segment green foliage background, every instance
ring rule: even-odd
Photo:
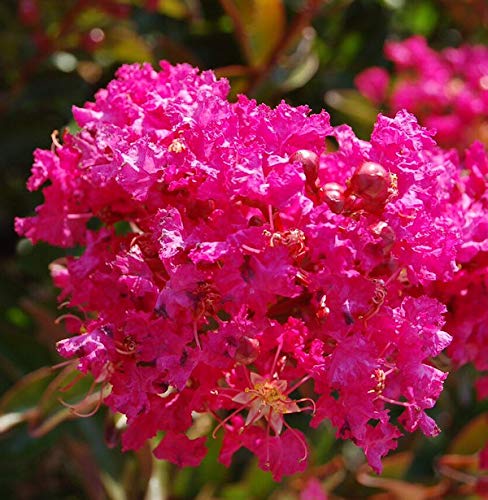
[[[112,78],[115,70],[121,63],[150,61],[188,62],[230,78],[234,95],[244,91],[262,102],[274,104],[283,99],[294,105],[307,104],[316,111],[326,106],[335,125],[346,121],[367,138],[377,111],[352,88],[356,74],[370,65],[387,65],[381,52],[386,39],[401,39],[416,33],[426,36],[436,49],[465,42],[488,42],[488,4],[483,0],[165,0],[150,2],[139,0],[39,0],[39,21],[26,23],[19,15],[20,1],[4,0],[0,4],[0,395],[0,497],[21,499],[136,498],[222,498],[227,499],[297,498],[308,477],[317,477],[333,498],[364,498],[386,492],[387,498],[479,498],[454,472],[475,473],[475,462],[461,466],[459,456],[470,456],[487,436],[487,423],[481,419],[488,406],[476,403],[472,388],[472,374],[469,367],[448,380],[448,389],[433,412],[445,432],[430,442],[418,436],[407,437],[379,480],[364,472],[362,454],[350,443],[336,443],[332,429],[322,428],[313,432],[313,466],[304,477],[292,478],[277,485],[245,454],[240,454],[229,471],[217,463],[219,441],[212,442],[209,456],[198,470],[180,470],[152,460],[149,448],[125,456],[105,443],[116,441],[113,418],[104,411],[89,419],[69,420],[52,393],[41,398],[55,374],[42,368],[60,362],[53,345],[65,334],[53,321],[56,316],[56,292],[51,286],[47,266],[62,253],[43,245],[33,246],[25,240],[19,241],[13,230],[13,217],[29,215],[42,198],[25,190],[34,147],[50,148],[52,131],[74,126],[71,120],[71,105],[81,105]],[[55,417],[64,422],[35,440],[30,414],[37,418]]]

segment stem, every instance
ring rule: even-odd
[[[379,395],[378,398],[385,402],[406,407],[407,408],[411,407],[413,405],[410,403],[404,402],[391,399],[382,395]]]
[[[236,409],[223,420],[219,421],[219,423],[212,433],[212,438],[216,440],[216,435],[218,431],[221,427],[222,429],[226,423],[235,416],[250,405],[251,403],[257,399],[257,397],[252,399],[248,402],[243,404]],[[217,415],[213,412],[212,412],[217,419],[218,419]]]
[[[284,424],[287,429],[293,434],[300,443],[302,446],[304,450],[304,454],[299,460],[299,462],[302,462],[306,460],[308,456],[308,449],[306,441],[302,438],[300,434],[294,429],[284,420]]]
[[[276,366],[278,359],[279,356],[281,352],[282,346],[282,342],[280,342],[277,349],[273,362],[270,372],[270,375],[272,378],[274,373],[275,375]]]
[[[291,388],[287,389],[286,393],[284,394],[287,396],[300,386],[305,382],[311,378],[311,375],[306,375],[303,377],[294,384]]]
[[[271,418],[272,410],[270,407],[268,414],[266,430],[266,436],[265,440],[266,448],[266,462],[265,464],[269,469],[270,465],[270,461],[269,444],[270,434]]]

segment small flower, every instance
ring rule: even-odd
[[[294,447],[298,443],[302,451],[300,456],[296,457],[295,465],[290,467],[290,473],[302,470],[302,465],[308,457],[308,446],[302,433],[292,428],[286,421],[284,417],[286,414],[297,413],[305,411],[315,411],[315,403],[309,398],[294,400],[288,396],[310,377],[305,377],[290,388],[286,380],[270,377],[262,376],[254,372],[244,371],[250,385],[238,393],[238,389],[230,388],[218,391],[219,395],[229,398],[232,406],[236,402],[239,406],[230,413],[225,419],[221,420],[213,432],[214,438],[219,429],[223,428],[227,431],[229,422],[236,422],[236,418],[242,411],[247,410],[247,415],[239,430],[239,434],[244,435],[240,443],[251,448],[258,447],[254,450],[263,460],[263,468],[272,470],[276,479],[282,458],[282,451],[278,452],[282,445],[282,439],[295,440]],[[259,424],[261,420],[265,420],[264,443],[264,449],[259,443],[249,446],[246,436],[251,428]],[[299,403],[308,403],[308,406],[300,407]],[[286,433],[281,432],[285,426]],[[272,429],[274,436],[270,433]]]
[[[276,435],[280,434],[285,423],[284,416],[286,414],[304,411],[304,409],[299,407],[297,403],[288,397],[289,391],[286,390],[288,385],[287,380],[269,379],[251,371],[250,375],[251,387],[247,388],[242,392],[233,397],[232,401],[242,404],[249,411],[244,426],[251,425],[264,418]],[[300,399],[298,402],[305,401]]]

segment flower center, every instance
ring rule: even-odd
[[[261,400],[262,404],[268,406],[277,413],[281,414],[288,413],[287,409],[293,402],[277,387],[273,381],[266,380],[262,382],[257,382],[252,389],[247,388],[245,392],[253,393]]]
[[[306,239],[304,232],[299,229],[291,229],[293,230],[277,231],[273,232],[266,230],[263,231],[263,235],[269,238],[269,246],[274,247],[281,245],[288,248],[293,258],[301,258],[308,250],[305,243]]]
[[[168,151],[172,152],[173,153],[180,153],[186,150],[187,149],[184,143],[179,139],[174,139],[170,145],[168,147]]]

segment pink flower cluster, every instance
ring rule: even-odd
[[[374,103],[384,105],[393,112],[405,108],[417,115],[422,124],[436,130],[436,138],[444,147],[455,148],[458,152],[443,153],[438,160],[458,166],[451,173],[451,188],[446,189],[451,193],[451,221],[460,238],[460,244],[456,258],[457,272],[452,280],[436,283],[431,294],[447,305],[446,329],[454,338],[448,352],[456,368],[471,362],[479,372],[488,372],[488,358],[485,353],[488,343],[488,318],[486,298],[486,290],[488,283],[488,231],[487,220],[488,158],[483,143],[488,143],[488,47],[465,45],[459,48],[448,48],[438,53],[430,48],[422,37],[416,36],[403,41],[387,43],[385,47],[386,57],[395,64],[395,75],[392,83],[386,70],[376,67],[369,68],[357,77],[356,83],[360,91]],[[488,376],[484,375],[476,382],[479,399],[488,399]]]
[[[475,142],[465,151],[463,163],[458,159],[456,153],[449,154],[453,161],[460,166],[460,175],[452,177],[457,181],[451,195],[451,220],[459,233],[460,243],[456,259],[458,269],[451,281],[436,284],[432,294],[447,305],[446,329],[454,338],[447,352],[456,368],[471,363],[482,375],[478,380],[476,386],[479,400],[488,399],[488,357],[486,352],[488,344],[488,304],[486,291],[488,286],[488,155],[482,143]]]
[[[306,437],[292,422],[315,427],[326,419],[332,422],[340,438],[349,439],[362,448],[373,469],[381,471],[381,458],[395,448],[402,433],[418,430],[431,437],[440,431],[426,411],[436,403],[446,375],[430,361],[452,341],[443,330],[445,306],[435,296],[458,302],[460,319],[473,311],[469,295],[486,286],[481,271],[472,291],[458,292],[465,273],[457,271],[456,258],[465,254],[468,263],[483,256],[486,235],[484,183],[488,164],[476,147],[472,150],[472,174],[461,191],[455,159],[438,148],[429,131],[419,126],[413,116],[402,110],[393,118],[379,116],[369,142],[359,140],[348,126],[331,127],[327,113],[311,114],[307,107],[295,108],[283,103],[273,109],[240,96],[235,104],[227,101],[228,83],[186,65],[172,66],[164,62],[159,74],[148,65],[123,66],[106,89],[99,91],[95,101],[73,111],[81,130],[74,135],[65,133],[62,146],[55,137],[52,151],[37,150],[28,188],[43,190],[45,200],[33,218],[16,219],[16,231],[36,242],[42,240],[61,247],[83,246],[82,255],[55,262],[51,270],[62,301],[79,314],[67,316],[66,325],[73,335],[57,344],[60,355],[73,360],[80,372],[92,374],[106,405],[126,416],[127,426],[122,437],[123,449],[137,449],[161,430],[165,433],[153,454],[182,466],[197,466],[206,454],[205,436],[187,435],[198,413],[215,417],[213,436],[224,435],[219,459],[228,466],[236,450],[244,446],[258,457],[261,468],[271,471],[275,479],[305,469],[309,453]],[[469,224],[457,211],[464,207],[477,224]],[[460,337],[471,324],[452,328]],[[397,420],[390,415],[393,406],[401,411]],[[459,319],[454,313],[448,321],[454,326]]]
[[[405,108],[415,114],[423,125],[437,131],[436,139],[442,146],[457,148],[461,151],[475,140],[488,141],[488,47],[480,45],[465,45],[459,48],[448,48],[438,52],[430,48],[423,37],[415,36],[401,42],[390,42],[385,45],[385,55],[395,66],[393,82],[385,69],[377,67],[369,68],[357,77],[356,83],[360,91],[369,99],[376,104],[384,106],[393,113]]]

